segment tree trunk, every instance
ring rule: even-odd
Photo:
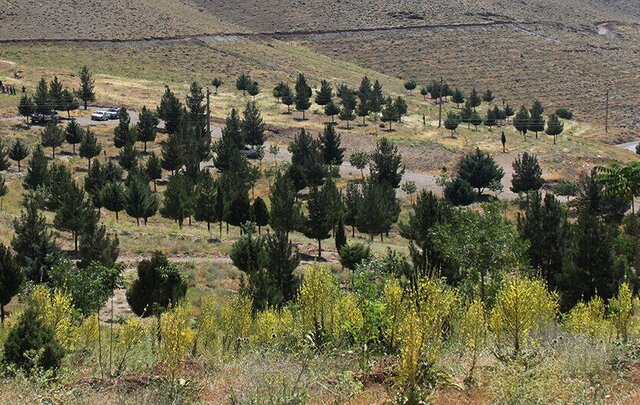
[[[318,259],[321,259],[322,258],[321,253],[322,255],[321,240],[322,239],[318,239]]]
[[[76,153],[76,150],[75,143],[73,143],[72,146],[73,155],[77,154]]]
[[[77,232],[73,232],[74,242],[74,251],[77,252],[78,250],[78,236]]]
[[[3,324],[4,324],[5,316],[4,304],[0,304],[0,323]]]
[[[157,186],[156,179],[153,179],[154,191],[154,193],[157,193]]]
[[[210,223],[211,222],[207,221],[207,229],[209,233],[211,230]]]
[[[119,215],[118,213],[120,212],[116,211],[115,212],[116,217],[116,221],[117,223],[119,219]]]
[[[88,171],[92,170],[91,169],[91,158],[88,158]]]
[[[52,159],[55,159],[55,147],[52,147]]]
[[[84,104],[84,110],[87,110],[87,100],[83,100]]]
[[[136,223],[138,227],[140,225],[139,218],[136,218]]]
[[[17,161],[18,169],[19,172],[21,172],[21,162],[19,161]]]

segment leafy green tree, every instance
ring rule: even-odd
[[[529,113],[526,108],[527,107],[522,106],[515,116],[513,120],[513,124],[516,129],[524,136],[526,141],[526,134],[529,127],[530,118]]]
[[[488,103],[491,103],[495,98],[491,90],[487,89],[485,93],[483,93],[482,97],[482,101],[484,101]]]
[[[464,206],[472,204],[475,200],[476,194],[467,180],[460,178],[455,178],[445,184],[443,191],[445,199],[454,206]]]
[[[70,111],[73,111],[79,109],[79,103],[73,92],[65,88],[62,93],[61,104],[59,108],[60,111],[66,111],[69,119],[70,119]]]
[[[147,151],[147,143],[155,141],[157,133],[157,129],[159,122],[159,120],[156,114],[145,106],[143,106],[140,112],[139,117],[139,121],[136,128],[137,130],[137,139],[144,143],[144,153],[148,152]]]
[[[139,227],[141,217],[144,221],[146,223],[148,218],[154,215],[158,209],[158,202],[156,197],[152,191],[149,188],[148,184],[141,176],[137,175],[130,179],[124,193],[125,210],[128,215],[136,219],[136,223]]]
[[[99,155],[102,150],[102,148],[93,132],[87,129],[80,144],[79,151],[80,157],[88,159],[88,169],[91,170],[91,160]]]
[[[374,235],[379,234],[382,239],[384,233],[388,232],[392,224],[397,221],[400,211],[400,207],[395,195],[395,191],[388,182],[378,182],[372,179],[363,185],[362,197],[357,210],[356,225],[359,231],[364,233],[368,233],[371,241]]]
[[[296,94],[295,99],[296,110],[301,111],[303,114],[302,119],[305,120],[305,113],[311,106],[310,98],[312,94],[312,89],[307,83],[304,74],[300,73],[297,80],[295,87]]]
[[[534,192],[528,200],[523,214],[518,214],[517,225],[518,233],[522,239],[528,242],[527,253],[529,264],[533,269],[539,270],[541,275],[548,284],[550,290],[555,290],[558,286],[558,278],[563,272],[571,242],[570,227],[567,218],[567,213],[558,200],[551,194],[547,194],[543,197],[539,192]]]
[[[243,114],[243,118],[241,125],[242,136],[245,142],[253,148],[264,144],[264,139],[265,125],[263,121],[258,107],[255,102],[247,103],[247,104]]]
[[[24,188],[28,190],[34,190],[45,185],[48,180],[48,163],[41,146],[37,145],[34,150],[28,165],[27,173],[23,181]]]
[[[461,158],[457,165],[457,171],[458,177],[467,181],[470,185],[478,190],[478,195],[481,195],[484,189],[493,181],[500,181],[504,175],[503,169],[499,167],[493,158],[488,153],[482,152],[478,147],[476,150],[467,154]]]
[[[339,251],[340,257],[340,261],[341,265],[350,270],[355,271],[358,266],[371,258],[371,254],[369,246],[362,243],[356,242],[349,242],[342,247]]]
[[[347,184],[343,200],[343,204],[345,208],[345,211],[343,216],[344,224],[352,227],[352,237],[355,237],[355,227],[357,224],[358,210],[360,206],[362,195],[358,187],[355,183],[351,182]]]
[[[619,224],[630,205],[630,195],[635,194],[632,190],[638,190],[632,181],[632,183],[622,182],[624,192],[611,192],[615,189],[606,190],[607,181],[601,178],[600,169],[581,172],[578,178],[578,195],[576,199],[576,203],[579,212],[602,218],[608,223],[614,223]],[[628,175],[635,177],[633,172]],[[635,210],[634,206],[631,206],[632,210]],[[613,179],[619,176],[616,175]]]
[[[164,205],[160,211],[162,216],[168,218],[173,219],[178,222],[179,227],[182,228],[183,222],[185,218],[189,218],[193,213],[195,203],[193,195],[194,186],[190,178],[183,174],[172,175],[164,193]]]
[[[25,159],[29,154],[29,148],[21,141],[18,138],[13,144],[11,149],[10,149],[8,154],[9,158],[17,162],[18,170],[20,173],[21,169],[21,161]]]
[[[79,75],[80,77],[80,88],[78,92],[78,97],[83,101],[85,111],[87,108],[87,103],[95,101],[94,80],[87,66],[84,66],[81,70]]]
[[[465,99],[463,94],[460,90],[456,88],[454,92],[452,97],[452,101],[455,103],[457,108],[460,108],[460,104],[461,104],[465,102]]]
[[[404,84],[404,88],[411,94],[413,94],[413,90],[415,90],[417,86],[416,82],[413,80],[406,80]]]
[[[393,188],[398,188],[406,169],[402,165],[402,157],[398,150],[397,146],[387,138],[383,138],[377,142],[376,147],[371,154],[371,162],[370,166],[371,178],[377,182],[386,182]]]
[[[65,140],[65,136],[64,132],[55,122],[51,122],[51,123],[47,125],[41,135],[41,143],[43,147],[52,147],[52,158],[55,159],[55,149],[61,146]]]
[[[65,128],[65,139],[68,143],[72,145],[73,154],[76,155],[76,144],[80,144],[84,135],[84,131],[75,119],[70,121]]]
[[[326,116],[331,116],[332,120],[332,123],[335,123],[335,115],[338,115],[341,111],[341,109],[332,101],[334,100],[330,100],[324,107],[324,112]]]
[[[8,247],[6,247],[2,244],[0,244],[0,323],[4,323],[6,311],[5,310],[5,306],[9,304],[14,296],[18,293],[24,279],[24,276],[15,258]]]
[[[14,236],[11,243],[13,249],[16,253],[16,259],[19,265],[24,268],[28,279],[37,282],[46,282],[48,279],[48,272],[59,258],[61,253],[59,248],[52,239],[52,235],[47,229],[45,217],[39,211],[39,201],[35,198],[30,196],[25,199],[20,217],[14,220]]]
[[[221,87],[224,83],[222,79],[218,77],[217,77],[212,80],[211,84],[215,89],[214,95],[215,94],[217,97],[218,93],[219,87]]]
[[[544,182],[542,175],[542,170],[538,162],[536,155],[524,152],[522,156],[518,155],[513,163],[514,174],[513,172],[511,191],[518,193],[528,193],[531,191],[537,191],[543,186]]]
[[[4,343],[4,354],[3,359],[5,363],[14,365],[26,371],[32,370],[34,366],[38,367],[44,370],[56,370],[60,368],[61,362],[64,355],[64,350],[55,338],[53,330],[48,326],[44,324],[39,313],[32,307],[28,307],[21,315],[16,324],[9,332]],[[33,353],[40,353],[34,364],[30,356]]]
[[[165,128],[170,135],[177,132],[184,110],[182,104],[176,95],[171,90],[167,85],[166,87],[160,103],[157,109],[157,116],[165,122]]]
[[[270,218],[269,211],[264,201],[261,197],[257,197],[254,202],[252,208],[252,216],[255,223],[258,228],[259,234],[261,231],[261,227],[265,226],[269,224]]]
[[[120,220],[119,219],[119,212],[123,210],[125,205],[124,188],[121,183],[117,182],[110,181],[105,184],[101,190],[101,200],[104,208],[110,211],[115,213],[116,221]]]
[[[36,108],[35,104],[32,98],[26,94],[23,94],[19,102],[18,107],[18,111],[21,116],[25,117],[25,119],[28,123],[29,116],[30,118],[34,112],[35,112]]]
[[[554,144],[556,144],[556,140],[558,135],[562,133],[564,128],[564,124],[560,120],[556,114],[550,115],[547,123],[546,134],[554,137]]]
[[[39,114],[48,115],[50,114],[52,109],[51,104],[49,97],[49,92],[47,83],[45,79],[41,77],[41,79],[38,83],[33,99],[35,106],[35,112]]]
[[[451,131],[451,137],[453,138],[456,130],[460,123],[460,118],[459,114],[458,114],[453,111],[449,111],[445,120],[444,125],[447,130]]]
[[[245,96],[246,92],[250,85],[251,85],[252,81],[251,77],[243,72],[243,73],[240,74],[236,80],[236,89],[243,92],[243,96]]]
[[[304,235],[311,239],[315,239],[318,243],[318,258],[321,259],[322,255],[322,240],[329,238],[333,225],[331,222],[330,213],[328,209],[329,201],[326,201],[325,195],[322,191],[315,187],[313,187],[310,192],[307,204],[308,215],[305,218]]]
[[[300,215],[299,208],[296,204],[296,195],[293,183],[289,176],[284,173],[278,172],[271,187],[269,195],[269,199],[271,203],[270,220],[269,224],[274,231],[286,234],[298,228],[300,220]]]
[[[162,166],[160,158],[158,158],[156,154],[152,152],[148,159],[146,164],[145,171],[146,175],[150,178],[153,183],[154,188],[154,192],[157,192],[157,188],[156,181],[162,178]]]
[[[366,152],[362,151],[354,151],[351,155],[349,159],[349,163],[355,168],[360,170],[362,179],[364,180],[364,174],[363,170],[369,163],[371,159],[371,155]]]
[[[332,96],[332,88],[328,81],[322,79],[320,89],[317,93],[315,99],[315,103],[321,106],[324,106],[331,102]]]
[[[74,251],[78,251],[78,239],[80,234],[84,231],[89,213],[93,209],[82,188],[72,181],[70,186],[65,187],[65,191],[61,195],[58,208],[57,208],[53,222],[55,227],[60,230],[71,232],[74,240]]]
[[[395,105],[391,97],[387,97],[384,106],[382,110],[381,121],[389,123],[389,131],[393,130],[392,129],[392,122],[398,121],[399,115]]]
[[[126,294],[127,300],[131,308],[138,316],[147,317],[152,315],[157,316],[169,308],[176,305],[185,297],[188,287],[186,279],[180,272],[177,266],[169,262],[164,254],[160,252],[154,252],[151,258],[140,261],[137,268],[137,277],[128,289]]]
[[[623,166],[614,163],[608,166],[598,166],[594,168],[593,172],[595,176],[595,180],[604,188],[604,193],[610,196],[615,196],[627,201],[631,204],[632,213],[635,213],[635,207],[634,198],[640,195],[640,163],[636,162],[631,163]]]
[[[338,134],[333,125],[325,125],[325,128],[319,139],[323,157],[325,165],[335,165],[340,166],[343,161],[345,148],[341,148],[341,136]]]

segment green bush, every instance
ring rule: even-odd
[[[354,270],[361,263],[371,257],[370,247],[361,243],[348,243],[342,247],[339,252],[340,256],[340,263],[345,267],[349,269]]]
[[[555,115],[556,115],[560,118],[569,120],[573,119],[573,115],[572,111],[571,111],[566,108],[560,108],[556,110]]]
[[[65,354],[63,349],[60,345],[54,338],[54,331],[41,322],[35,309],[28,308],[22,315],[15,327],[10,330],[4,345],[4,363],[14,365],[23,369],[28,370],[35,366],[40,367],[46,370],[55,370],[60,367],[61,361]]]
[[[445,184],[444,191],[444,196],[452,205],[457,206],[463,206],[471,204],[475,201],[476,194],[471,185],[464,179],[457,178]]]

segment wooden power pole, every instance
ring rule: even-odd
[[[440,80],[439,97],[439,123],[438,128],[441,128],[442,124],[442,99],[443,83],[443,79],[441,76]]]
[[[207,87],[206,91],[207,102],[206,106],[207,122],[207,133],[209,137],[210,139],[211,137],[211,130],[210,123],[211,119],[210,100],[210,95],[211,95],[209,87]]]
[[[609,90],[608,87],[606,93],[605,112],[605,132],[608,132],[609,114]]]

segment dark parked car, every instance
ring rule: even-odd
[[[52,121],[58,121],[59,119],[59,115],[57,111],[53,111],[49,114],[45,114],[35,113],[31,116],[31,120],[32,124],[43,125],[48,123]]]

